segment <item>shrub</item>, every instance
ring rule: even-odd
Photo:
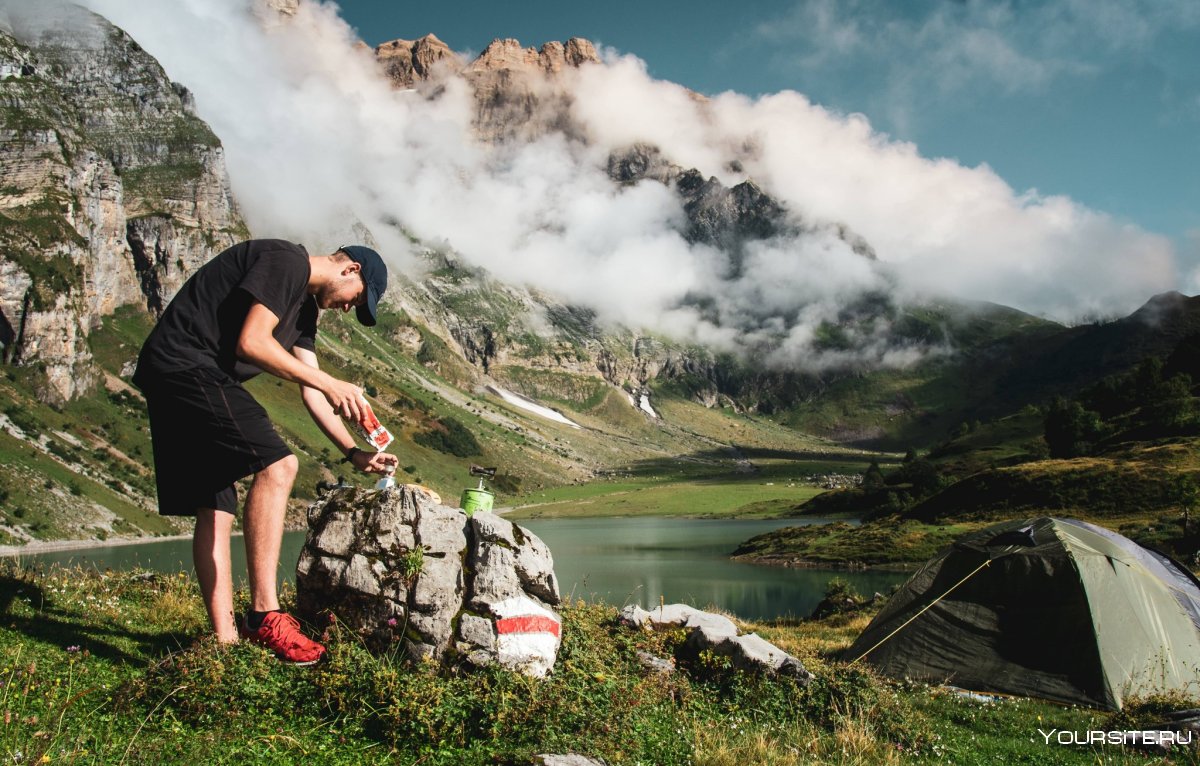
[[[416,434],[413,440],[418,444],[445,453],[460,457],[465,457],[482,454],[482,448],[471,432],[458,421],[453,418],[447,417],[435,422],[430,430]]]
[[[819,620],[832,615],[857,611],[868,602],[846,579],[836,577],[828,582],[825,595],[812,612],[811,619]]]
[[[497,474],[491,481],[492,487],[497,491],[511,495],[519,493],[522,485],[522,480],[520,476],[509,474]]]

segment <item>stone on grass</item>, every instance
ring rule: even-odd
[[[606,766],[604,761],[576,754],[565,754],[561,755],[551,754],[539,754],[534,757],[533,765],[538,766]]]
[[[642,668],[653,673],[664,675],[668,675],[673,674],[676,668],[674,659],[664,658],[639,649],[636,653],[637,658]]]
[[[736,625],[724,616],[699,610],[684,604],[668,604],[647,611],[636,605],[626,606],[621,613],[621,621],[626,625],[643,629],[682,629],[688,631],[687,639],[680,649],[680,653],[691,659],[699,657],[702,652],[709,651],[718,656],[728,657],[733,667],[745,672],[762,672],[769,676],[781,675],[791,677],[806,685],[813,677],[798,659],[755,634],[739,635]],[[643,666],[650,670],[659,671],[642,660]]]

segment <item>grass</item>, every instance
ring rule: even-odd
[[[815,487],[801,484],[786,485],[758,480],[715,479],[704,481],[659,483],[652,480],[639,480],[591,483],[581,486],[565,486],[526,496],[517,501],[509,518],[554,518],[588,516],[681,516],[703,518],[729,517],[748,518],[774,518],[789,512],[792,507],[823,491]]]
[[[160,764],[206,763],[455,764],[531,763],[534,753],[581,753],[614,764],[737,766],[745,764],[990,764],[994,763],[1149,764],[1168,761],[1108,746],[1072,747],[1044,744],[1036,729],[1080,731],[1140,720],[1136,706],[1121,717],[1027,700],[984,703],[924,686],[893,682],[834,658],[867,621],[867,614],[838,615],[820,622],[790,620],[743,625],[798,656],[816,677],[808,687],[734,672],[717,657],[701,656],[667,677],[640,670],[636,651],[670,656],[685,637],[680,631],[646,633],[618,626],[613,608],[576,602],[561,607],[565,635],[554,674],[539,681],[498,669],[469,673],[405,664],[393,653],[371,655],[354,636],[335,628],[325,636],[332,660],[316,669],[285,668],[260,648],[242,644],[224,648],[205,638],[204,612],[191,578],[137,572],[31,571],[5,566],[0,572],[0,752],[9,763]],[[1181,751],[1170,762],[1195,762]]]
[[[799,527],[788,527],[758,536],[743,543],[733,554],[738,558],[766,563],[806,563],[826,565],[860,565],[871,566],[916,564],[927,560],[956,538],[981,526],[977,523],[930,525],[911,520],[886,519],[855,526],[842,522],[830,524]]]

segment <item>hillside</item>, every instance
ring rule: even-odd
[[[401,459],[400,480],[426,484],[453,500],[470,481],[467,469],[473,462],[500,468],[492,487],[502,505],[550,487],[675,473],[743,476],[749,461],[728,446],[734,442],[749,450],[778,450],[846,470],[862,464],[860,452],[779,427],[762,418],[674,398],[654,402],[666,416],[653,417],[632,403],[627,392],[598,378],[523,367],[501,379],[483,376],[436,334],[404,313],[384,308],[378,326],[370,330],[333,311],[323,317],[317,346],[323,367],[335,375],[362,382],[378,414],[399,440],[393,450]],[[148,431],[141,396],[127,382],[136,354],[153,320],[146,312],[130,307],[119,310],[91,335],[94,362],[106,385],[56,408],[36,397],[37,371],[11,366],[0,380],[0,397],[7,403],[0,418],[0,458],[14,468],[0,475],[1,545],[28,541],[173,533],[180,528],[155,514]],[[248,384],[302,462],[294,503],[295,521],[320,480],[370,481],[347,470],[304,411],[294,386],[262,375]],[[549,419],[501,397],[509,388],[528,392],[579,427]]]
[[[938,547],[964,531],[1000,520],[1048,515],[1080,518],[1101,524],[1197,566],[1200,561],[1200,536],[1192,516],[1200,499],[1197,482],[1200,477],[1200,389],[1177,363],[1194,342],[1194,334],[1171,334],[1170,325],[1141,347],[1161,354],[1148,356],[1133,367],[1116,372],[1046,403],[991,422],[963,423],[952,436],[923,456],[911,450],[898,466],[871,465],[860,487],[826,493],[790,509],[793,514],[823,516],[842,514],[865,519],[861,527],[783,530],[746,541],[736,554],[749,560],[783,563],[821,562],[874,564],[919,563]]]
[[[1161,295],[1134,315],[1114,322],[1069,328],[1002,306],[942,298],[903,302],[885,292],[854,293],[813,328],[811,366],[780,363],[778,343],[806,319],[769,308],[745,318],[756,341],[737,353],[601,320],[596,311],[471,266],[452,247],[406,235],[417,263],[393,277],[380,326],[371,332],[332,314],[322,321],[318,352],[332,373],[363,384],[383,420],[397,433],[403,480],[431,485],[448,499],[458,497],[472,462],[498,466],[498,500],[525,513],[578,513],[598,495],[647,489],[635,511],[778,515],[817,493],[831,476],[857,477],[874,458],[894,466],[904,450],[941,448],[944,465],[973,438],[969,461],[998,448],[983,435],[1008,416],[1127,369],[1147,353],[1160,355],[1169,371],[1193,371],[1198,299]],[[0,477],[0,543],[172,533],[178,526],[156,515],[142,400],[128,382],[138,348],[160,310],[193,270],[246,231],[230,189],[219,138],[196,115],[191,96],[125,33],[86,11],[72,10],[54,26],[19,19],[0,33],[5,106],[0,159],[8,184],[0,195],[0,343],[4,344],[0,454],[13,469]],[[607,156],[606,178],[614,193],[642,184],[661,184],[680,204],[679,236],[723,258],[725,279],[738,280],[756,247],[834,243],[859,265],[875,263],[872,245],[840,223],[807,221],[748,178],[730,186],[676,162],[659,147],[637,144]],[[433,37],[382,46],[375,52],[397,85],[433,92],[450,77],[463,78],[476,95],[479,141],[496,146],[570,126],[563,80],[582,67],[604,66],[587,40],[526,49],[514,41],[497,41],[472,62],[459,61]],[[250,384],[302,461],[296,511],[321,482],[348,476],[298,405],[292,388],[265,376]],[[712,296],[698,291],[679,308],[719,318]],[[1024,462],[1031,431],[1002,449],[1005,463]],[[989,425],[946,444],[946,436],[980,420]],[[538,117],[511,131],[512,115],[524,110]],[[718,502],[690,503],[702,490],[723,494]],[[961,465],[947,472],[959,479],[971,472]],[[813,501],[822,507],[853,494]]]

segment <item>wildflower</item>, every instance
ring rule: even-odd
[[[398,623],[397,619],[394,617],[392,617],[387,620],[387,625],[390,627],[396,627]]]
[[[74,645],[66,647],[66,651],[69,653],[76,653],[80,651],[81,647],[78,645]]]

